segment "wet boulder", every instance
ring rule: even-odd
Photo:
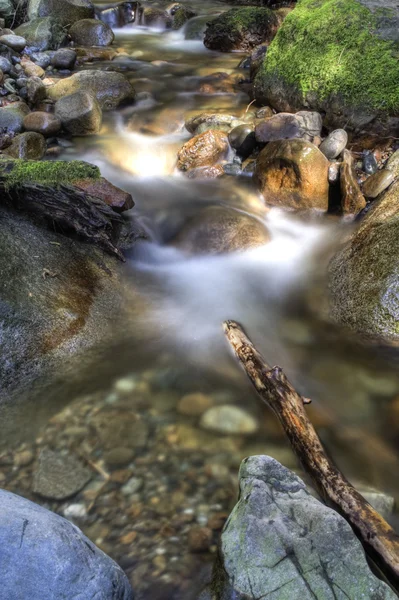
[[[113,29],[116,28],[120,28],[128,24],[138,21],[141,13],[140,3],[138,2],[124,1],[112,7],[103,9],[99,7],[96,10],[97,17]]]
[[[15,158],[34,160],[40,160],[44,156],[46,149],[46,142],[44,137],[40,133],[30,132],[26,132],[16,136],[12,141],[10,146],[7,147],[4,153],[9,156]]]
[[[182,229],[172,242],[174,246],[189,254],[220,254],[228,252],[243,251],[255,248],[266,244],[270,239],[269,232],[262,222],[253,217],[230,208],[215,206],[204,209],[185,223]]]
[[[222,533],[218,560],[210,591],[202,597],[214,600],[233,598],[251,600],[262,598],[321,600],[328,598],[356,598],[393,600],[396,596],[389,586],[378,579],[369,568],[363,548],[348,523],[335,511],[327,507],[312,496],[301,479],[270,456],[252,456],[243,461],[240,470],[240,498],[229,518]]]
[[[84,19],[79,21],[78,21],[70,28],[69,33],[73,42],[79,46],[110,46],[114,40],[114,35],[112,29],[105,23],[96,19]]]
[[[197,16],[195,12],[187,7],[186,7],[181,4],[175,4],[170,11],[170,15],[172,16],[172,29],[176,30],[180,29],[191,19]]]
[[[399,131],[399,65],[396,54],[396,47],[399,42],[399,5],[393,1],[381,3],[370,0],[352,0],[346,3],[339,0],[323,0],[315,4],[313,0],[301,0],[285,19],[269,49],[255,80],[254,95],[259,102],[270,105],[279,111],[295,112],[305,107],[326,113],[326,124],[330,129],[344,127],[351,131],[373,133],[380,135],[397,135]]]
[[[4,129],[15,134],[22,132],[24,119],[30,111],[28,106],[22,102],[17,102],[0,108],[0,129]]]
[[[59,99],[55,105],[55,115],[61,122],[65,130],[74,135],[89,135],[96,134],[100,131],[102,122],[102,110],[96,98],[88,93],[83,91],[79,91]]]
[[[72,70],[75,65],[77,57],[77,53],[72,49],[66,48],[55,51],[50,60],[52,65],[56,68],[62,70]]]
[[[61,129],[62,125],[61,122],[54,114],[43,111],[34,111],[25,116],[23,120],[23,126],[26,131],[30,131],[42,134],[46,137],[50,137],[57,134]]]
[[[60,20],[52,16],[34,19],[19,26],[14,32],[25,38],[29,47],[30,52],[34,51],[39,52],[50,50],[56,50],[66,42],[66,32]]]
[[[316,209],[327,211],[329,200],[329,187],[328,176],[329,162],[315,145],[302,139],[291,139],[270,142],[260,153],[256,163],[254,178],[260,191],[263,195],[267,204],[296,209]]]
[[[229,148],[228,138],[226,133],[218,130],[208,130],[203,133],[196,135],[183,145],[178,154],[177,168],[182,171],[188,171],[195,168],[213,166],[220,160],[226,156]]]
[[[346,244],[333,258],[329,267],[329,285],[330,315],[335,321],[367,338],[380,339],[387,343],[397,344],[399,340],[399,207],[398,199],[399,183],[395,182],[372,206],[357,230]]]
[[[43,17],[52,17],[56,15],[58,20],[64,25],[70,25],[82,19],[93,18],[95,17],[94,6],[90,0],[29,0],[28,5],[28,18],[31,20]]]
[[[267,8],[245,7],[243,8],[235,8],[223,13],[211,21],[209,23],[205,33],[204,43],[207,48],[223,52],[242,51],[249,51],[255,47],[263,43],[270,43],[276,34],[279,22],[278,18],[274,12]]]
[[[143,8],[142,23],[147,26],[156,28],[169,29],[172,27],[173,20],[167,11],[160,8],[152,7],[147,7]]]
[[[84,70],[74,74],[67,78],[60,80],[52,86],[48,87],[47,94],[50,99],[57,101],[67,95],[73,94],[78,91],[83,91],[94,95],[101,106],[102,110],[112,110],[124,103],[134,100],[135,96],[134,88],[122,73],[111,71],[104,71]]]
[[[127,578],[120,567],[97,547],[74,525],[65,519],[26,499],[1,489],[0,494],[2,509],[0,519],[0,535],[2,562],[4,570],[0,587],[2,597],[8,600],[18,600],[22,598],[33,600],[42,600],[49,597],[49,589],[52,598],[90,598],[122,600],[133,600],[133,593]]]

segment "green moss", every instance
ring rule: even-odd
[[[234,8],[222,14],[213,21],[211,25],[216,25],[222,29],[228,28],[232,33],[236,32],[241,33],[256,27],[258,27],[263,23],[267,26],[271,21],[273,22],[277,20],[274,14],[270,9],[257,7],[244,7],[242,8]]]
[[[309,93],[320,101],[339,95],[348,105],[364,109],[376,109],[382,113],[399,112],[399,65],[396,43],[379,38],[374,32],[385,13],[382,9],[373,14],[356,0],[299,0],[296,8],[287,17],[270,47],[263,65],[258,73],[255,84],[257,98],[264,98],[277,81],[293,86],[303,101]]]
[[[7,188],[16,187],[24,183],[33,183],[53,185],[72,184],[76,181],[83,179],[98,179],[102,176],[97,166],[81,161],[29,161],[21,159],[12,160],[11,164],[9,160],[4,161],[7,166],[8,175],[6,181]],[[1,162],[0,169],[2,169]]]

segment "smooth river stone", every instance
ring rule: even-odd
[[[0,35],[0,44],[3,44],[11,48],[17,52],[20,52],[26,47],[27,43],[26,39],[24,37],[12,34]]]
[[[92,472],[75,456],[71,454],[64,454],[60,452],[44,449],[40,454],[38,467],[34,475],[33,491],[46,499],[63,500],[72,496],[78,492],[89,482],[92,477]]]
[[[225,434],[251,434],[257,431],[258,427],[258,424],[255,418],[250,414],[237,406],[231,405],[214,406],[207,410],[203,415],[200,422],[200,426],[204,429]]]
[[[381,193],[391,185],[395,178],[393,172],[386,169],[383,169],[370,176],[363,184],[363,191],[364,195],[368,198],[373,199],[377,198]]]
[[[26,116],[23,121],[23,125],[26,130],[35,132],[40,133],[45,136],[52,136],[57,134],[61,129],[61,121],[56,117],[53,114],[42,111],[35,111]]]
[[[322,153],[330,160],[337,158],[342,152],[345,149],[348,142],[348,136],[345,130],[341,129],[337,129],[330,134],[321,144],[319,148]]]

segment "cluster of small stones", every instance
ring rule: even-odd
[[[0,486],[32,500],[75,522],[91,540],[120,564],[127,573],[139,597],[185,598],[209,578],[220,532],[235,501],[237,492],[236,472],[241,459],[265,447],[291,468],[295,463],[290,451],[280,446],[281,436],[274,424],[276,442],[265,446],[260,440],[265,434],[264,418],[254,403],[253,412],[240,408],[235,397],[228,391],[220,390],[211,394],[187,390],[179,393],[160,387],[162,376],[167,380],[169,373],[148,371],[139,376],[130,377],[117,381],[111,393],[79,398],[51,419],[34,442],[23,444],[11,451],[0,453]]]
[[[74,522],[97,545],[119,563],[126,572],[138,597],[186,599],[199,590],[210,575],[220,533],[237,496],[237,470],[242,459],[262,451],[276,458],[288,468],[296,469],[297,465],[278,424],[254,397],[242,401],[241,393],[218,387],[211,392],[193,390],[180,371],[172,366],[157,371],[150,370],[117,380],[110,391],[78,398],[50,419],[34,441],[0,453],[0,487],[33,500]],[[312,422],[325,433],[335,425],[314,407],[310,407]],[[375,384],[359,371],[350,370],[358,387],[376,391]],[[398,382],[380,380],[377,389],[391,395],[398,391]],[[398,397],[390,403],[386,418],[397,423]]]

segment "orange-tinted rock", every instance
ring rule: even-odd
[[[98,179],[86,179],[75,182],[74,185],[85,191],[90,195],[100,199],[113,208],[117,212],[123,212],[134,207],[134,202],[132,196],[128,193],[115,186],[103,177]]]
[[[307,209],[314,208],[327,211],[328,207],[329,189],[328,174],[329,162],[315,145],[302,139],[291,139],[271,142],[263,149],[258,158],[254,175],[259,189],[263,195],[267,204],[298,209]]]
[[[341,208],[343,214],[350,214],[357,215],[366,205],[366,201],[357,182],[356,174],[353,167],[353,159],[350,151],[344,149],[343,156],[343,161],[340,167]]]
[[[215,130],[209,130],[194,137],[184,144],[178,154],[177,168],[182,171],[187,171],[194,168],[212,166],[216,164],[221,159],[226,155],[229,147],[228,138],[225,132]]]

